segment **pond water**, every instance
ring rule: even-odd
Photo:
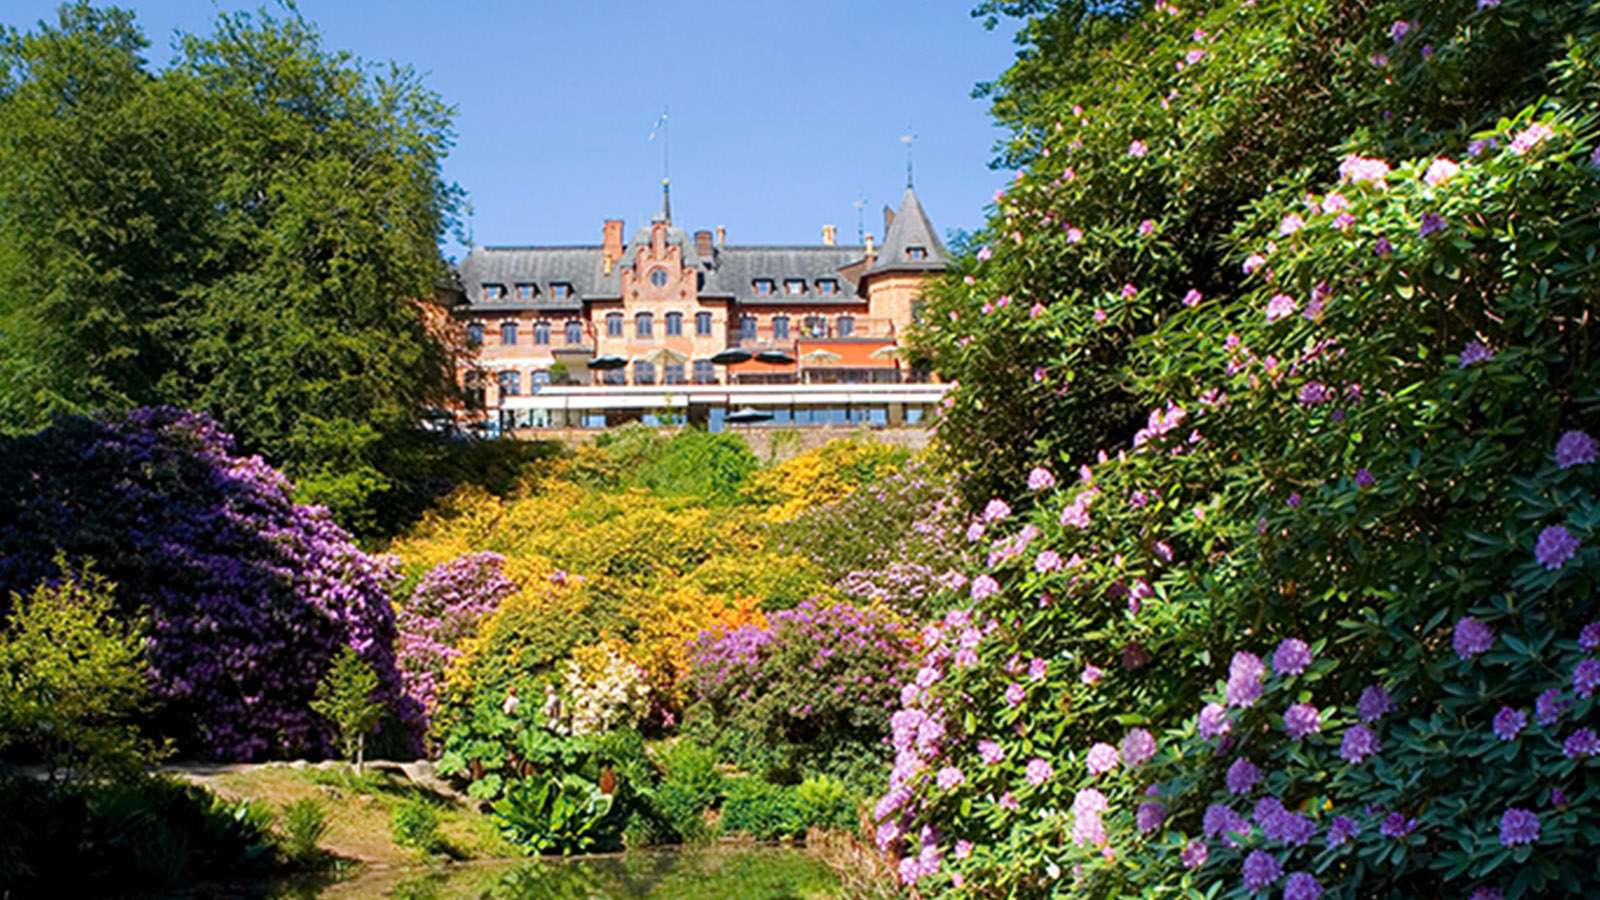
[[[840,896],[838,879],[820,859],[801,850],[754,846],[720,846],[697,849],[646,851],[607,856],[465,864],[426,869],[401,869],[369,872],[345,881],[317,884],[303,883],[280,885],[266,895],[271,900],[509,900],[797,900],[835,900]]]

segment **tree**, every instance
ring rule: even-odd
[[[129,12],[78,4],[62,7],[57,24],[0,36],[0,190],[0,419],[10,430],[39,427],[53,410],[82,411],[169,403],[208,411],[228,425],[248,452],[263,452],[300,482],[302,498],[328,505],[350,525],[370,528],[379,499],[408,485],[407,465],[423,440],[417,424],[423,409],[444,400],[454,383],[446,342],[427,325],[445,269],[436,242],[454,220],[460,191],[439,177],[453,113],[404,66],[377,69],[345,53],[326,50],[316,29],[295,11],[223,14],[211,36],[182,35],[172,63],[154,73],[140,54],[147,45]]]
[[[140,735],[134,720],[146,707],[149,692],[144,681],[142,643],[137,623],[112,619],[113,586],[86,565],[74,570],[58,555],[59,578],[42,582],[26,595],[12,594],[10,616],[0,637],[0,748],[23,747],[47,765],[53,778],[69,770],[78,776],[131,775],[159,756],[155,748]]]
[[[384,703],[373,699],[379,688],[378,678],[369,666],[353,648],[345,647],[317,688],[317,698],[310,706],[334,728],[345,758],[354,760],[358,774],[363,766],[365,736],[381,721],[386,711]]]

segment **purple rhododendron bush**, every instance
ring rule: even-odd
[[[382,699],[398,709],[400,681],[393,654],[396,624],[387,591],[395,577],[390,558],[365,554],[322,508],[294,504],[291,484],[259,458],[233,455],[232,439],[203,414],[154,407],[99,420],[66,416],[36,434],[0,439],[0,595],[25,590],[56,571],[52,559],[60,551],[70,560],[92,560],[96,570],[114,583],[121,616],[143,618],[146,635],[146,663],[160,705],[146,724],[152,734],[173,740],[181,752],[239,761],[330,750],[328,727],[310,708],[317,684],[342,646],[354,647],[379,676]]]
[[[916,648],[915,638],[892,617],[880,610],[841,603],[827,607],[809,599],[792,609],[773,614],[767,627],[754,624],[706,631],[691,646],[690,682],[706,727],[735,749],[734,755],[749,768],[762,764],[796,768],[808,774],[827,772],[849,781],[870,783],[879,777],[888,752],[881,739],[906,681]]]
[[[891,719],[894,768],[873,813],[878,843],[922,893],[979,896],[1316,898],[1585,896],[1600,893],[1592,849],[1600,838],[1600,604],[1594,593],[1600,570],[1600,362],[1595,353],[1600,186],[1593,71],[1600,56],[1594,11],[1580,5],[1498,2],[1279,5],[1263,0],[1194,13],[1161,3],[1115,23],[1128,37],[1103,40],[1105,66],[1085,65],[1079,92],[1037,97],[1026,170],[1001,198],[976,254],[936,297],[922,343],[959,385],[940,428],[947,450],[1080,423],[1072,440],[1040,439],[1026,465],[971,458],[970,484],[997,484],[979,540],[990,554],[962,588],[935,601],[960,606],[923,630],[918,668]],[[1278,181],[1237,208],[1201,207],[1232,190],[1193,179],[1198,154],[1261,154],[1274,68],[1322,65],[1330,99],[1358,89],[1372,124],[1297,136],[1307,154],[1279,161]],[[1073,391],[1107,392],[1142,410],[1134,427],[1075,418]],[[1012,393],[1063,396],[1027,422],[995,421]],[[1111,83],[1130,59],[1150,78]],[[1240,96],[1263,98],[1244,120]]]

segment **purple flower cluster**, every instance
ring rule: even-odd
[[[1291,638],[1282,642],[1273,654],[1273,669],[1279,675],[1301,675],[1312,661],[1312,654],[1309,646],[1303,640]]]
[[[1377,736],[1371,729],[1364,725],[1356,724],[1346,730],[1341,742],[1340,755],[1350,765],[1359,765],[1369,756],[1374,755],[1380,752]]]
[[[1305,703],[1297,703],[1289,707],[1284,714],[1283,719],[1286,732],[1291,739],[1297,740],[1310,734],[1320,732],[1321,728],[1319,713],[1315,706]]]
[[[482,552],[465,555],[432,568],[413,590],[408,602],[397,609],[397,658],[405,694],[418,707],[424,720],[434,712],[437,694],[448,666],[460,655],[460,644],[476,633],[480,619],[497,608],[500,602],[517,590],[517,585],[503,574],[504,557],[496,553]]]
[[[1471,617],[1463,617],[1456,623],[1453,634],[1452,645],[1455,652],[1460,659],[1467,660],[1488,651],[1493,644],[1494,633],[1488,626]]]
[[[1553,525],[1545,528],[1538,537],[1535,549],[1535,557],[1540,564],[1550,571],[1558,570],[1575,555],[1580,546],[1578,539],[1563,525]]]
[[[415,716],[400,703],[400,676],[393,657],[394,615],[387,591],[396,578],[391,558],[365,554],[322,508],[294,504],[292,484],[258,457],[234,456],[232,439],[205,415],[170,408],[146,408],[103,420],[64,418],[41,432],[0,442],[9,477],[0,492],[0,593],[26,590],[55,569],[52,559],[59,549],[70,559],[93,558],[97,570],[117,585],[120,611],[132,617],[140,606],[147,612],[146,648],[149,677],[162,706],[157,720],[146,723],[152,733],[173,739],[181,751],[207,757],[240,760],[324,751],[329,745],[327,725],[308,708],[318,682],[343,646],[355,648],[380,677],[380,698],[415,726]]]
[[[1251,653],[1241,651],[1235,653],[1230,663],[1229,676],[1224,692],[1227,705],[1235,707],[1251,707],[1263,695],[1262,678],[1265,668],[1260,659]]]
[[[1261,774],[1258,768],[1246,758],[1240,757],[1231,765],[1226,774],[1226,785],[1230,794],[1240,795],[1249,793],[1260,780]]]
[[[1585,432],[1576,430],[1569,430],[1562,435],[1555,446],[1555,459],[1559,468],[1564,469],[1595,462],[1600,453],[1600,442]]]
[[[1262,850],[1255,850],[1248,855],[1243,864],[1243,881],[1246,891],[1257,892],[1276,883],[1282,876],[1282,866],[1277,858]]]
[[[1505,847],[1513,847],[1521,844],[1534,843],[1539,839],[1540,823],[1537,815],[1532,811],[1509,807],[1502,815],[1499,828],[1499,840]]]

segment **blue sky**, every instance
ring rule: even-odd
[[[361,4],[352,0],[300,0],[301,12],[321,27],[327,45],[373,60],[399,60],[429,74],[426,83],[459,109],[456,144],[444,173],[467,190],[476,244],[598,244],[603,218],[622,217],[630,233],[660,207],[661,144],[646,140],[664,107],[669,108],[674,222],[692,230],[726,225],[729,243],[817,243],[824,223],[838,225],[841,241],[853,241],[858,227],[854,201],[865,200],[865,230],[882,238],[881,208],[897,203],[905,182],[905,133],[915,132],[916,187],[929,214],[939,229],[979,227],[992,194],[1009,176],[987,167],[1000,131],[992,125],[985,102],[969,97],[974,83],[996,77],[1013,59],[1012,22],[987,32],[966,3],[914,0],[810,0],[783,2],[614,3],[408,0]],[[127,0],[152,43],[151,62],[165,63],[173,29],[207,32],[217,11],[242,5],[205,0]],[[27,30],[41,17],[54,18],[54,1],[6,0],[0,22]],[[451,240],[445,252],[458,256],[462,249]]]

